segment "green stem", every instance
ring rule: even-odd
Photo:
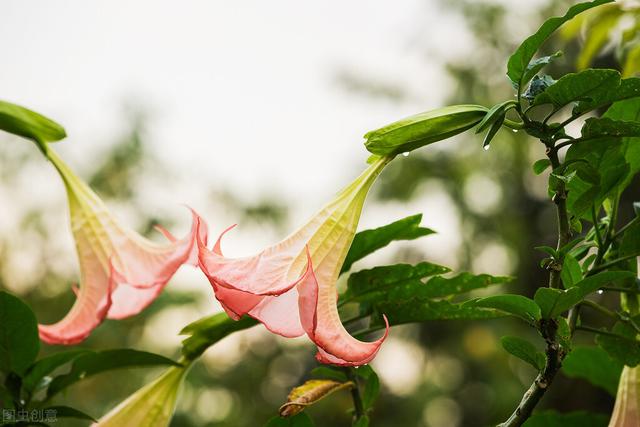
[[[600,335],[604,335],[613,337],[633,342],[635,342],[635,341],[623,336],[604,330],[602,330],[587,326],[580,325],[576,327],[576,329],[581,331],[588,332]]]
[[[349,368],[345,368],[345,373],[348,379],[354,383],[354,385],[351,389],[351,393],[354,406],[354,417],[355,421],[356,421],[365,416],[365,412],[359,388],[358,378],[352,367],[347,367]]]
[[[596,266],[591,269],[587,274],[587,276],[590,276],[601,271],[602,271],[619,263],[625,261],[638,257],[640,254],[636,253],[628,255],[613,260]]]
[[[598,248],[602,248],[603,244],[602,236],[601,236],[599,228],[599,223],[595,207],[596,206],[592,205],[591,214],[592,212],[592,221],[594,225],[594,228],[598,246]]]
[[[545,367],[537,376],[523,397],[520,403],[508,420],[497,427],[521,427],[530,416],[552,382],[560,368],[564,353],[556,341],[557,323],[553,320],[546,319],[547,324],[541,326],[541,330],[545,331],[547,346],[545,352],[547,362]]]
[[[560,182],[553,200],[556,205],[558,228],[557,252],[568,243],[571,237],[570,227],[566,202],[567,196],[564,183]],[[563,261],[562,254],[557,261],[557,265],[551,268],[549,278],[549,287],[554,288],[560,288],[560,273]],[[548,150],[548,157],[554,170],[561,167],[556,148],[550,147]]]

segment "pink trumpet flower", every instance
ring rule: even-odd
[[[199,249],[200,267],[210,280],[217,298],[230,317],[237,319],[246,314],[260,321],[272,332],[287,337],[296,337],[306,333],[318,348],[317,358],[320,362],[346,366],[356,366],[370,362],[376,355],[388,332],[388,323],[384,336],[373,342],[362,342],[351,336],[341,323],[338,312],[336,283],[343,263],[355,234],[365,199],[369,189],[385,165],[390,161],[391,157],[380,157],[374,159],[370,166],[332,201],[322,208],[309,222],[282,241],[251,257],[232,259],[223,256],[219,238],[211,252],[202,241],[198,241]]]
[[[640,367],[634,367],[624,366],[619,384],[616,398],[612,416],[609,423],[609,427],[636,427],[640,425]]]
[[[163,229],[162,233],[170,240],[163,244],[153,242],[121,226],[110,213],[100,198],[81,180],[71,170],[52,149],[48,149],[48,156],[64,181],[68,197],[72,232],[76,243],[81,277],[79,289],[74,289],[77,298],[72,308],[63,319],[54,324],[38,326],[41,339],[50,344],[75,344],[85,339],[105,318],[120,319],[135,315],[149,305],[159,294],[169,280],[181,265],[190,261],[197,261],[196,233],[200,230],[200,240],[207,241],[206,225],[200,223],[194,211],[191,232],[179,241]]]

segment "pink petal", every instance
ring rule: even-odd
[[[90,278],[91,283],[98,285],[93,287],[83,286],[76,293],[77,298],[72,308],[62,320],[54,324],[48,325],[39,325],[39,331],[40,339],[49,344],[73,345],[82,341],[88,337],[92,330],[96,328],[104,319],[112,303],[111,296],[111,291],[115,286],[113,274],[105,275],[101,267],[93,270],[96,274]],[[86,278],[83,278],[83,283],[87,283]]]
[[[300,316],[303,326],[309,337],[318,347],[317,360],[323,363],[345,366],[359,366],[370,362],[376,355],[388,334],[389,324],[385,316],[386,329],[384,335],[374,342],[363,342],[352,337],[344,327],[339,317],[335,295],[323,291],[332,287],[320,286],[312,268],[303,282],[297,287],[300,294]]]
[[[253,257],[237,259],[228,259],[223,257],[220,246],[220,238],[233,227],[230,227],[222,233],[215,245],[213,251],[209,251],[201,241],[198,242],[200,253],[200,265],[202,270],[209,279],[214,290],[216,297],[230,316],[236,319],[246,314],[259,320],[272,332],[287,337],[301,336],[304,332],[298,314],[298,293],[295,287],[305,277],[306,272],[298,277],[290,278],[291,265],[296,255],[294,245],[290,245],[286,250],[278,253],[272,247]]]
[[[119,247],[115,250],[124,260],[127,272],[126,276],[118,269],[116,278],[117,286],[113,293],[113,302],[107,316],[110,319],[121,319],[135,315],[151,304],[162,291],[169,280],[181,265],[188,262],[193,258],[197,258],[197,250],[196,239],[207,241],[207,227],[195,211],[191,209],[192,217],[192,225],[189,234],[180,240],[174,240],[171,244],[163,246],[147,241],[143,247],[132,239],[128,241],[125,248]]]

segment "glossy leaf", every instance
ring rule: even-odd
[[[38,335],[37,321],[31,309],[20,299],[4,291],[0,291],[0,372],[6,373],[13,372],[22,375],[35,359],[39,351],[40,345]]]
[[[582,128],[581,133],[582,138],[613,137],[640,137],[640,123],[612,119],[608,117],[601,118],[588,118]]]
[[[310,371],[310,376],[314,378],[328,379],[340,382],[347,382],[348,379],[343,369],[331,366],[319,366]],[[363,366],[368,366],[367,364]]]
[[[529,364],[537,370],[540,371],[544,368],[546,362],[545,355],[541,352],[539,352],[533,344],[526,340],[519,337],[511,336],[503,336],[500,341],[504,349],[511,354]]]
[[[190,335],[182,341],[182,353],[187,359],[192,360],[198,357],[212,345],[234,332],[246,329],[259,324],[255,319],[246,316],[237,321],[230,319],[226,313],[217,313],[217,314],[200,319],[186,326],[180,331],[180,335]]]
[[[478,124],[475,133],[478,134],[482,132],[502,117],[504,118],[504,115],[508,108],[513,107],[517,103],[513,100],[510,100],[497,104],[491,107],[484,117]]]
[[[375,312],[386,315],[390,323],[394,325],[409,323],[417,323],[432,320],[464,320],[487,319],[504,317],[505,313],[486,307],[475,306],[475,301],[471,301],[466,303],[453,303],[446,300],[438,300],[415,298],[404,301],[397,301],[393,302],[379,301],[372,305]],[[384,328],[384,324],[380,318],[373,318],[372,326]]]
[[[403,119],[368,133],[364,136],[366,140],[365,146],[371,153],[379,155],[391,155],[410,151],[441,140],[446,139],[465,131],[479,123],[487,113],[487,108],[479,105],[455,105],[425,112]]]
[[[538,175],[542,174],[545,170],[551,166],[550,160],[548,159],[540,159],[535,162],[532,167],[535,174]]]
[[[474,302],[475,307],[482,307],[495,309],[521,318],[530,323],[534,323],[541,318],[540,307],[532,300],[522,295],[508,294],[503,295],[498,295],[482,298]]]
[[[571,378],[582,378],[594,385],[602,388],[609,392],[612,396],[616,395],[619,379],[623,368],[623,364],[613,359],[602,349],[598,347],[591,347],[581,346],[573,349],[565,359],[562,365],[562,370],[565,375]]]
[[[516,88],[521,87],[529,81],[524,79],[525,75],[532,78],[535,73],[531,73],[530,63],[537,51],[548,38],[562,25],[580,13],[597,6],[614,1],[612,0],[596,0],[596,1],[580,3],[573,6],[568,10],[564,16],[558,17],[554,17],[547,19],[537,31],[523,42],[511,56],[508,61],[507,75]],[[526,71],[529,67],[529,72]]]
[[[541,57],[531,61],[528,65],[523,76],[522,81],[523,85],[530,81],[540,70],[564,54],[560,50],[551,55]]]
[[[420,226],[422,218],[422,214],[413,215],[378,228],[362,231],[356,234],[342,266],[341,272],[349,271],[353,263],[382,248],[394,241],[403,240],[412,240],[435,233],[433,230]]]
[[[592,103],[596,103],[607,96],[607,92],[613,90],[619,85],[620,79],[620,73],[614,70],[602,69],[589,69],[576,73],[570,73],[563,76],[550,86],[542,93],[535,97],[532,105],[552,104],[556,111],[572,102],[587,100]]]
[[[357,376],[365,380],[362,393],[362,401],[365,412],[366,411],[370,410],[373,406],[378,396],[380,388],[380,384],[378,376],[370,365],[363,365],[356,370]]]
[[[534,297],[536,303],[540,306],[542,314],[544,318],[553,318],[574,306],[581,301],[588,295],[596,291],[601,287],[609,283],[634,276],[633,273],[624,271],[609,271],[599,273],[589,277],[577,283],[572,287],[563,291],[558,289],[544,288],[539,288]]]
[[[52,396],[64,389],[86,377],[112,370],[134,367],[144,367],[165,366],[169,365],[180,366],[178,363],[163,356],[147,352],[128,349],[116,349],[114,350],[107,350],[85,354],[78,357],[74,360],[69,373],[55,377],[48,388],[47,393],[48,397]]]
[[[436,298],[459,294],[486,287],[494,284],[507,283],[513,279],[509,277],[491,276],[486,274],[476,275],[464,273],[448,278],[439,276],[439,274],[449,272],[448,268],[430,263],[424,262],[413,266],[406,264],[400,264],[379,267],[354,273],[348,279],[347,290],[343,296],[343,301],[356,301],[360,302],[380,300],[389,301],[402,301],[414,298]],[[429,281],[423,279],[433,276]]]
[[[91,352],[92,351],[81,349],[76,349],[53,354],[39,360],[29,367],[23,379],[23,388],[28,392],[34,392],[43,378],[51,373],[58,368],[72,361],[80,356]]]
[[[605,92],[599,92],[597,97],[580,100],[574,107],[572,111],[573,115],[579,115],[613,103],[634,98],[640,96],[640,78],[634,77],[624,79],[620,80],[619,79],[617,84],[612,86]]]
[[[564,288],[567,289],[573,286],[582,280],[582,269],[580,265],[576,259],[572,255],[568,254],[564,256],[562,269],[561,272],[561,278]]]
[[[491,142],[495,136],[502,126],[505,120],[505,116],[506,115],[502,114],[494,121],[489,130],[485,136],[482,144],[484,149],[489,149],[486,147],[489,147]]]
[[[308,406],[318,402],[320,400],[337,391],[354,387],[354,382],[339,382],[331,380],[321,379],[312,379],[299,386],[292,389],[288,396],[287,402],[279,408],[280,417],[290,417],[299,413]]]

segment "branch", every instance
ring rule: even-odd
[[[508,420],[498,426],[500,427],[521,427],[530,416],[552,382],[560,368],[566,354],[559,344],[557,337],[557,322],[552,319],[541,319],[538,329],[546,341],[546,366],[537,376],[523,396],[521,401]],[[553,200],[556,205],[558,226],[557,252],[568,243],[571,237],[570,227],[566,202],[567,195],[564,183],[560,182]],[[547,148],[547,155],[554,170],[561,167],[557,150],[550,139],[542,140]],[[562,255],[557,261],[560,268],[553,268],[549,270],[549,288],[559,288],[561,283],[560,273],[564,258]],[[575,327],[578,313],[577,309],[572,309],[569,315],[570,323]]]
[[[527,419],[531,416],[533,410],[537,405],[554,379],[561,366],[561,362],[564,357],[564,352],[560,350],[560,345],[556,342],[555,337],[557,330],[557,325],[554,320],[547,320],[549,332],[553,337],[547,338],[547,346],[545,351],[547,362],[543,371],[539,373],[523,397],[520,403],[508,420],[497,427],[517,427],[522,426]]]

